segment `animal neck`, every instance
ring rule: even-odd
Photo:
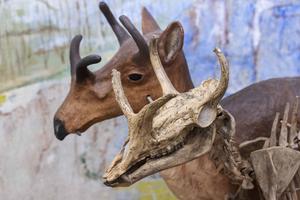
[[[216,167],[214,163],[210,157],[209,153],[187,163],[165,170],[160,173],[171,190],[179,199],[190,199],[194,200],[199,199],[213,199],[211,200],[223,199],[228,194],[233,193],[236,189],[235,185],[230,184],[228,177],[220,173],[219,169]],[[189,190],[184,190],[181,188],[189,188]]]
[[[239,185],[242,183],[243,179],[242,174],[239,173],[239,165],[241,162],[236,163],[237,158],[233,158],[230,152],[237,153],[234,149],[233,145],[226,145],[223,137],[219,134],[217,134],[211,151],[194,160],[179,166],[165,170],[160,173],[173,193],[180,199],[224,199],[225,196],[229,194],[235,194]],[[187,187],[194,191],[189,191],[183,194],[183,190],[180,188],[184,188]],[[223,151],[225,147],[226,151]]]

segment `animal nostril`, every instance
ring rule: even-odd
[[[64,123],[60,120],[56,118],[55,117],[53,122],[54,124],[54,129],[55,135],[57,139],[62,140],[68,135],[68,133],[65,128],[64,125]]]
[[[143,77],[143,75],[138,73],[133,73],[128,75],[129,80],[134,81],[138,81],[142,79]]]

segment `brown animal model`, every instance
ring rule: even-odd
[[[111,82],[111,69],[116,69],[122,73],[121,80],[130,104],[133,108],[134,112],[138,112],[141,108],[147,104],[147,95],[155,99],[162,95],[159,83],[152,69],[148,53],[148,42],[154,35],[158,37],[159,54],[167,74],[177,91],[182,92],[189,91],[193,86],[182,49],[183,39],[183,29],[179,22],[172,22],[163,32],[145,8],[142,12],[142,25],[143,35],[141,35],[125,16],[119,18],[132,37],[120,26],[105,3],[100,3],[100,8],[116,34],[120,44],[120,49],[112,59],[102,68],[93,74],[85,67],[100,60],[98,56],[91,56],[79,61],[79,47],[80,37],[75,37],[72,41],[70,54],[72,78],[70,91],[67,97],[55,115],[54,120],[54,128],[56,137],[61,140],[71,133],[83,132],[93,124],[123,114],[114,98]],[[272,123],[272,119],[277,111],[282,112],[286,102],[293,102],[295,96],[300,95],[300,78],[278,78],[254,84],[222,100],[221,105],[236,117],[236,141],[241,142],[261,136],[268,136]],[[229,188],[228,180],[221,176],[217,175],[217,170],[214,164],[210,162],[208,156],[206,155],[185,164],[163,171],[161,175],[178,198],[183,199],[200,199],[204,197],[208,199],[222,199],[225,191]],[[216,184],[221,186],[215,191]]]
[[[149,39],[155,35],[159,35],[159,55],[163,62],[168,75],[178,91],[183,92],[193,87],[187,66],[185,58],[182,51],[183,39],[183,29],[179,22],[172,22],[164,31],[160,31],[158,26],[146,9],[142,10],[142,24],[143,34],[142,36],[125,15],[119,18],[132,37],[130,37],[127,33],[118,23],[114,17],[106,4],[102,2],[100,8],[117,36],[120,45],[120,49],[110,61],[98,71],[91,73],[86,66],[100,60],[97,56],[88,57],[82,61],[84,65],[78,66],[74,59],[79,61],[79,44],[81,40],[80,35],[74,38],[71,43],[70,58],[71,56],[71,73],[72,75],[70,91],[64,102],[57,112],[54,121],[55,133],[58,139],[62,140],[68,133],[83,132],[94,123],[115,117],[122,114],[120,109],[115,101],[111,83],[111,73],[112,69],[116,69],[121,72],[124,90],[130,96],[136,96],[128,99],[135,112],[140,110],[147,102],[146,96],[150,96],[155,99],[162,95],[161,89],[152,69],[149,57],[148,43]]]

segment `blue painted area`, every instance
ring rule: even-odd
[[[230,86],[227,93],[232,93],[254,82],[274,77],[287,76],[296,76],[300,74],[299,57],[300,59],[300,6],[299,1],[283,2],[270,2],[267,4],[260,1],[223,1],[204,1],[200,6],[200,2],[196,2],[181,16],[180,20],[183,24],[185,29],[185,46],[184,48],[189,65],[193,80],[196,85],[208,77],[219,75],[219,69],[216,65],[216,60],[211,50],[216,46],[220,47],[225,53],[230,63]],[[256,17],[259,24],[255,24]]]
[[[260,22],[261,34],[261,39],[258,54],[258,63],[257,61],[258,76],[259,80],[274,77],[288,76],[299,75],[300,69],[299,63],[300,59],[300,40],[299,42],[300,34],[300,3],[296,4],[291,4],[280,6],[275,7],[264,12],[262,14]]]
[[[184,48],[194,82],[197,85],[203,80],[209,77],[218,76],[219,72],[219,68],[216,65],[216,59],[212,51],[214,47],[220,47],[224,52],[230,62],[231,70],[231,79],[229,93],[231,93],[251,83],[256,80],[253,51],[251,31],[253,17],[255,10],[255,6],[253,2],[235,1],[230,3],[223,1],[207,1],[206,6],[202,6],[194,5],[190,7],[190,11],[191,15],[183,15],[180,21],[183,23],[185,30],[185,46]]]

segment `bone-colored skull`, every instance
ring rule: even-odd
[[[229,76],[227,61],[219,49],[214,49],[221,67],[221,77],[220,81],[213,79],[204,81],[200,86],[183,93],[179,93],[174,89],[163,68],[158,55],[157,48],[157,40],[153,39],[150,43],[150,57],[153,68],[163,90],[163,96],[145,106],[140,112],[134,113],[124,93],[118,71],[113,70],[113,88],[115,93],[116,99],[128,121],[129,127],[129,135],[119,154],[115,158],[103,177],[105,185],[114,186],[126,186],[130,185],[144,177],[170,167],[185,163],[206,153],[211,149],[216,132],[215,120],[223,111],[219,104],[219,102],[227,89]]]

